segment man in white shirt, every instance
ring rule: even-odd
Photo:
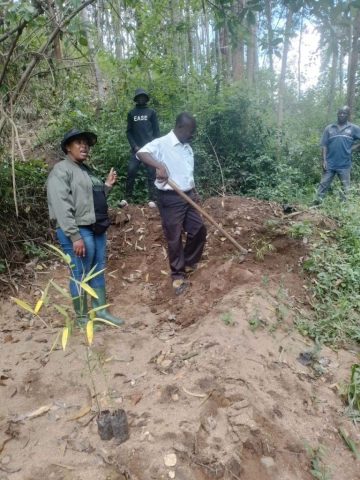
[[[177,116],[174,130],[162,137],[156,139],[142,147],[136,154],[140,161],[156,168],[157,203],[162,219],[162,226],[168,245],[170,268],[176,295],[181,293],[186,286],[185,273],[193,271],[196,267],[201,257],[206,239],[207,230],[198,211],[191,206],[166,183],[169,177],[194,201],[199,200],[195,189],[194,176],[194,160],[193,151],[189,143],[196,129],[196,119],[191,115],[184,112]],[[185,248],[182,244],[182,228],[187,234]]]

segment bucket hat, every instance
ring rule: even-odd
[[[82,131],[75,128],[74,128],[65,133],[65,134],[61,142],[61,148],[64,153],[67,154],[66,148],[65,147],[71,138],[82,135],[85,136],[88,142],[89,147],[90,147],[94,146],[97,142],[97,137],[94,133],[85,131]]]
[[[147,101],[149,101],[149,97],[150,98],[146,90],[142,88],[137,88],[134,95],[134,99],[132,100],[136,101],[136,97],[142,94],[147,96]]]

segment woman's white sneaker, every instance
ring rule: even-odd
[[[118,205],[119,208],[122,208],[128,205],[128,202],[127,201],[123,199]]]
[[[148,204],[148,207],[151,208],[156,208],[156,203],[152,201],[151,200]]]

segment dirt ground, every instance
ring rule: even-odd
[[[10,296],[16,296],[34,305],[49,279],[53,278],[64,288],[67,284],[67,269],[58,260],[32,261],[26,267],[26,275],[12,283],[13,293],[6,291],[0,307],[1,329],[0,480],[60,479],[65,480],[156,480],[172,478],[179,480],[307,480],[312,478],[310,456],[304,445],[304,440],[315,449],[322,443],[326,449],[321,464],[332,476],[315,477],[342,480],[360,479],[359,463],[338,433],[341,425],[356,443],[360,435],[350,420],[343,416],[345,408],[336,386],[349,379],[351,365],[358,358],[355,351],[322,348],[313,366],[304,366],[297,360],[302,351],[314,352],[314,343],[297,332],[293,321],[308,310],[308,280],[301,273],[301,262],[307,254],[307,239],[294,240],[287,235],[286,224],[306,219],[322,228],[332,228],[319,213],[306,212],[285,221],[279,205],[248,198],[227,197],[207,199],[203,207],[250,253],[242,255],[208,223],[208,240],[201,264],[189,278],[189,286],[176,298],[170,280],[166,248],[157,210],[131,206],[111,213],[113,224],[108,233],[107,289],[112,313],[124,317],[125,325],[117,329],[106,327],[95,333],[91,351],[86,349],[85,333],[75,329],[64,352],[59,345],[50,353],[50,348],[62,326],[52,304],[58,303],[67,309],[66,301],[54,290],[48,307],[42,307],[39,314],[52,330],[13,303]],[[98,404],[102,410],[125,409],[131,437],[121,445],[99,439],[96,420]]]

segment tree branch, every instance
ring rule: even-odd
[[[24,87],[34,68],[37,64],[41,56],[60,31],[63,26],[71,20],[82,10],[89,5],[95,2],[95,0],[86,0],[76,9],[70,14],[62,20],[59,24],[51,33],[48,37],[43,43],[37,53],[27,66],[14,90],[6,103],[8,104],[12,103],[14,105],[21,91]],[[0,135],[4,127],[7,118],[3,116],[0,121]]]
[[[0,85],[1,85],[4,79],[6,70],[8,65],[10,61],[11,56],[20,37],[22,32],[21,30],[18,30],[16,37],[14,39],[4,64],[3,70],[0,77]]]
[[[43,9],[38,9],[33,15],[29,21],[23,20],[22,19],[18,25],[7,32],[0,37],[0,44],[4,41],[10,36],[17,31],[21,34],[26,25],[27,25],[33,20],[39,16],[43,13]]]

